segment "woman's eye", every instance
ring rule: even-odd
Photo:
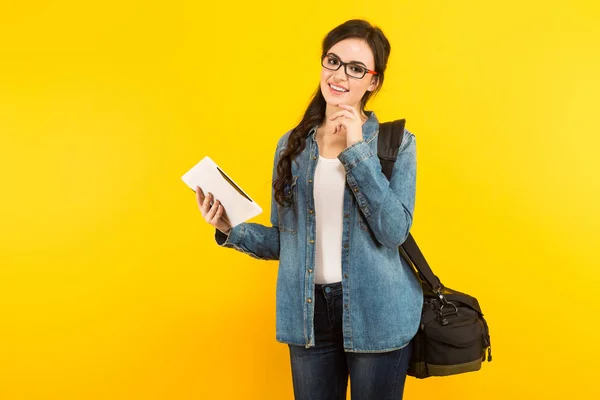
[[[330,57],[328,61],[329,64],[332,65],[336,65],[338,64],[338,60],[336,58]]]
[[[357,73],[362,73],[364,72],[364,68],[360,66],[356,65],[350,65],[351,71]]]

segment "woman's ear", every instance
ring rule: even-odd
[[[377,87],[379,80],[378,76],[372,76],[371,81],[367,89],[367,91],[374,91]]]

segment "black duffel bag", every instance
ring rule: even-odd
[[[433,376],[446,376],[479,370],[487,355],[488,363],[492,360],[489,330],[477,300],[472,296],[444,287],[437,276],[433,273],[411,234],[399,248],[400,254],[414,269],[422,284],[424,296],[424,301],[420,326],[413,340],[413,352],[408,375],[421,379]],[[404,133],[405,119],[380,124],[378,143],[378,156],[381,162],[383,172],[389,181]]]

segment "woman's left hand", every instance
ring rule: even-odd
[[[333,114],[329,119],[335,126],[335,132],[339,132],[343,127],[346,132],[346,147],[349,147],[363,139],[362,130],[362,120],[357,110],[349,105],[339,104],[338,107],[343,109]]]

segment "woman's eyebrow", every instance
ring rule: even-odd
[[[351,63],[360,64],[361,64],[366,68],[367,68],[366,64],[360,61],[353,60],[349,62]],[[342,59],[336,54],[334,53],[329,53],[329,55],[333,55],[334,56],[340,60]]]

